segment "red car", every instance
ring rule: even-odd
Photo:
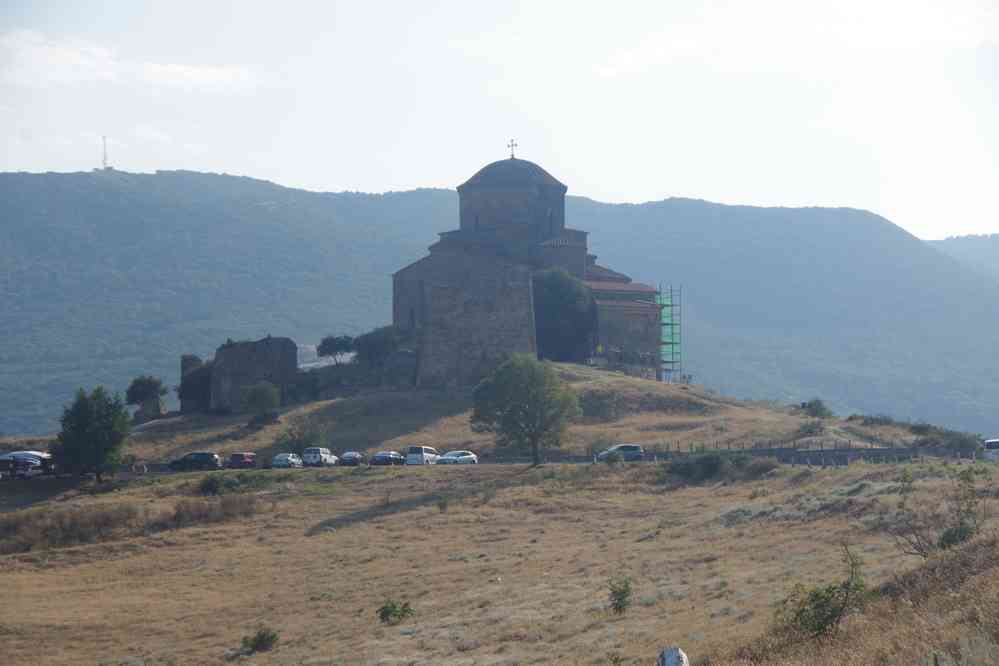
[[[226,467],[232,469],[256,468],[256,454],[252,452],[238,452],[236,453],[232,453],[227,460]]]

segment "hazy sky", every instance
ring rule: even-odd
[[[999,231],[999,0],[718,2],[663,0],[647,2],[409,2],[272,2],[172,1],[33,2],[2,1],[0,14],[0,170],[75,171],[99,165],[101,134],[108,134],[112,164],[122,170],[191,169],[248,175],[308,189],[379,191],[458,185],[486,162],[504,157],[510,136],[519,142],[518,156],[538,162],[578,194],[605,201],[639,202],[675,196],[760,205],[836,205],[872,209],[923,238]]]

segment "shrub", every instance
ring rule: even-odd
[[[37,509],[0,514],[0,553],[10,553],[53,548],[100,541],[110,538],[122,532],[131,532],[142,524],[143,512],[136,506],[129,504],[62,509]]]
[[[632,587],[632,582],[630,577],[620,576],[611,579],[608,584],[610,607],[615,614],[624,614],[631,605]]]
[[[861,571],[862,563],[859,557],[852,552],[848,546],[843,544],[843,559],[847,572],[847,577],[840,582],[808,588],[798,584],[787,597],[780,602],[775,617],[777,627],[786,631],[804,634],[814,637],[824,636],[835,632],[846,615],[862,604],[866,591],[866,585]]]
[[[811,417],[819,419],[832,418],[834,414],[825,404],[820,398],[815,398],[809,401],[801,403],[801,408],[804,413]]]
[[[798,439],[806,437],[820,436],[825,432],[825,427],[821,420],[816,419],[802,424],[795,433],[794,438]]]
[[[399,623],[404,619],[415,614],[415,612],[408,601],[400,602],[390,598],[375,612],[382,623],[392,625]]]
[[[144,403],[148,400],[166,395],[167,390],[162,384],[162,380],[156,377],[148,375],[140,375],[132,380],[126,392],[126,404],[131,405],[140,405]]]
[[[255,633],[248,636],[243,637],[241,645],[244,653],[249,654],[268,651],[274,648],[277,644],[280,637],[279,633],[275,630],[265,626],[261,626]]]
[[[300,421],[291,425],[278,436],[274,443],[274,447],[281,451],[295,453],[301,456],[306,448],[326,445],[328,435],[325,427],[310,421]]]
[[[264,381],[243,388],[241,392],[241,405],[244,411],[251,413],[257,419],[270,417],[280,404],[280,393],[277,387],[268,382]]]
[[[358,337],[353,340],[353,347],[356,353],[356,359],[366,365],[373,367],[381,367],[399,347],[403,340],[402,332],[394,326],[389,325],[375,329]]]
[[[901,497],[896,515],[889,531],[895,539],[896,545],[902,552],[927,558],[938,550],[945,550],[966,542],[979,533],[981,524],[987,512],[986,498],[988,494],[979,492],[975,469],[968,467],[954,475],[951,488],[945,495],[941,510],[935,511],[918,511],[910,505],[914,490],[914,479],[909,469],[903,471],[899,479]]]
[[[447,513],[449,506],[449,498],[445,496],[442,496],[437,499],[436,505],[440,512],[441,513]]]

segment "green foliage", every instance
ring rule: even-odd
[[[242,651],[247,654],[269,651],[275,647],[279,641],[281,635],[277,631],[266,626],[261,626],[255,633],[244,637],[241,642]]]
[[[323,338],[317,348],[317,354],[321,357],[331,357],[335,364],[339,364],[343,359],[345,355],[354,351],[354,341],[353,337],[346,335],[334,336],[330,335]]]
[[[357,360],[372,367],[381,367],[385,362],[398,348],[403,338],[399,330],[395,327],[390,325],[377,328],[354,339],[353,343]]]
[[[799,583],[779,604],[775,616],[775,620],[778,628],[794,633],[798,633],[814,637],[825,636],[836,632],[845,616],[863,604],[866,594],[866,586],[862,572],[862,560],[844,543],[843,548],[843,560],[846,571],[846,578],[839,582],[807,588]]]
[[[280,404],[280,393],[277,387],[268,382],[260,382],[250,386],[244,387],[241,392],[241,405],[243,410],[252,414],[257,417],[264,417],[273,413]]]
[[[129,414],[119,395],[110,396],[101,385],[89,393],[80,388],[72,404],[64,408],[61,420],[61,430],[51,452],[58,468],[75,474],[94,473],[99,483],[103,481],[103,474],[115,471],[120,463],[129,431]]]
[[[818,419],[822,419],[831,418],[835,416],[832,411],[828,408],[822,400],[818,398],[815,398],[807,402],[802,403],[801,406],[802,411],[809,416]]]
[[[708,482],[757,480],[766,476],[779,468],[779,463],[773,458],[757,458],[741,453],[714,452],[697,455],[682,456],[660,466],[660,482],[665,483],[677,481],[694,485]]]
[[[281,452],[295,453],[301,456],[306,448],[313,447],[323,447],[327,446],[329,435],[326,429],[323,425],[310,420],[301,420],[293,423],[278,436],[274,443],[274,448]]]
[[[584,362],[591,354],[592,339],[596,329],[597,317],[596,305],[589,288],[580,280],[561,269],[538,272],[533,279],[533,292],[538,351],[539,358],[561,361]]]
[[[795,433],[795,439],[799,438],[821,436],[825,431],[825,426],[821,420],[817,419],[802,424]]]
[[[968,541],[979,533],[987,512],[987,498],[992,493],[979,489],[978,476],[991,480],[985,470],[967,466],[952,476],[951,487],[944,496],[942,505],[924,509],[913,507],[914,479],[909,469],[905,469],[899,477],[900,499],[898,510],[889,529],[896,542],[897,547],[904,553],[927,558],[939,550],[946,550]]]
[[[541,448],[558,448],[570,420],[579,417],[580,411],[576,395],[557,375],[551,366],[525,354],[516,354],[502,364],[476,387],[473,394],[473,409],[471,421],[474,430],[496,433],[497,445],[530,450],[535,465],[541,463]]]
[[[380,621],[385,624],[394,625],[415,614],[415,612],[408,601],[398,602],[390,597],[381,607],[377,609],[376,613]]]
[[[611,579],[608,584],[610,607],[615,614],[624,614],[632,604],[632,581],[630,577],[624,576],[618,576]]]
[[[148,400],[166,395],[167,391],[159,378],[149,375],[140,375],[132,380],[126,392],[126,404],[131,405],[140,405]]]

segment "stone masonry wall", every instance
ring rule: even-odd
[[[211,375],[211,411],[238,412],[241,408],[241,394],[243,388],[262,381],[270,382],[280,389],[283,402],[286,398],[287,389],[295,381],[297,370],[297,345],[289,337],[268,337],[257,341],[237,342],[220,346],[216,352]]]
[[[417,382],[421,386],[474,385],[511,354],[519,352],[536,354],[536,346],[531,273],[529,266],[509,264],[488,255],[436,252],[422,262],[418,273],[408,277],[422,282],[424,309],[422,323],[418,330],[420,342]]]

